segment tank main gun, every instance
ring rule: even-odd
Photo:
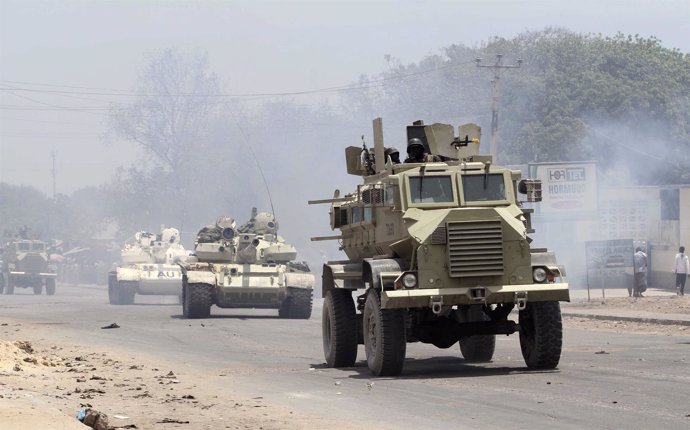
[[[260,239],[253,234],[243,234],[239,240],[238,251],[236,255],[236,259],[238,263],[244,264],[249,263],[256,263],[258,259],[257,253],[257,249],[261,243]]]

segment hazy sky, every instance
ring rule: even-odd
[[[521,32],[555,26],[577,31],[612,35],[619,32],[660,38],[664,46],[690,52],[690,0],[564,0],[372,1],[229,1],[149,1],[0,0],[0,182],[33,185],[47,193],[51,193],[51,150],[56,152],[58,192],[69,193],[85,185],[96,185],[108,179],[118,165],[130,164],[137,156],[130,146],[102,144],[108,103],[122,98],[49,94],[44,90],[64,90],[73,87],[131,90],[146,51],[170,47],[197,48],[208,52],[212,70],[221,77],[225,93],[286,92],[350,84],[363,73],[374,74],[386,69],[385,54],[395,57],[408,64],[452,44],[477,45],[491,36],[511,37]]]

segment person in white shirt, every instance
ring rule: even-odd
[[[647,278],[647,255],[643,251],[641,247],[637,247],[634,256],[634,276],[635,282],[633,296],[636,297],[645,297],[641,294],[646,291],[647,287],[646,276]]]
[[[687,255],[684,254],[685,248],[684,246],[681,246],[678,253],[675,258],[675,262],[673,271],[676,275],[676,286],[678,295],[683,296],[684,294],[684,289],[687,277],[690,276],[690,260]]]

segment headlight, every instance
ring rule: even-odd
[[[533,269],[533,280],[539,283],[543,282],[546,280],[547,276],[546,270],[540,267]]]
[[[406,288],[413,288],[417,285],[417,280],[416,276],[412,273],[408,273],[404,275],[403,274],[402,280],[403,286]]]

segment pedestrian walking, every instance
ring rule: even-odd
[[[687,255],[684,254],[685,248],[684,246],[681,246],[678,253],[675,258],[674,268],[673,270],[676,275],[676,283],[677,295],[682,296],[684,295],[684,290],[686,281],[688,276],[690,276],[690,261]]]
[[[645,297],[641,294],[646,291],[647,287],[646,276],[647,278],[647,256],[645,252],[643,252],[641,247],[637,247],[634,256],[634,279],[635,281],[633,295],[635,297]]]

